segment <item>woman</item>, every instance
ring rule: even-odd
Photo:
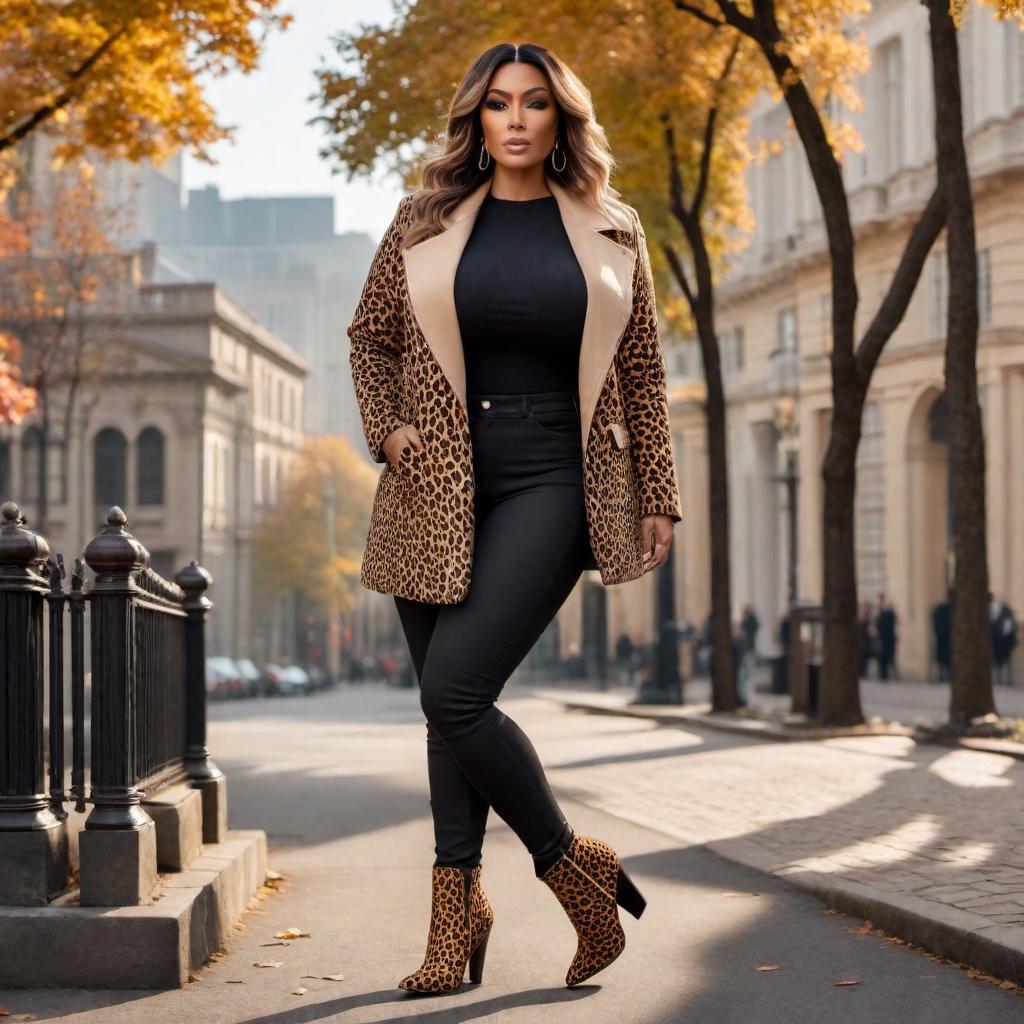
[[[418,678],[427,726],[428,776],[435,837],[430,930],[424,962],[398,986],[414,992],[448,992],[460,988],[468,961],[471,981],[479,981],[494,915],[480,884],[481,850],[489,807],[507,822],[533,856],[535,873],[555,892],[580,939],[565,984],[574,987],[611,963],[625,947],[617,906],[639,917],[646,904],[606,842],[573,832],[552,793],[534,747],[518,726],[494,705],[504,684],[560,608],[585,568],[597,568],[605,585],[631,580],[664,563],[680,513],[651,275],[642,226],[607,182],[613,163],[584,85],[543,46],[500,44],[481,54],[458,87],[450,108],[444,152],[425,165],[422,190],[403,198],[378,248],[349,331],[354,385],[370,452],[385,467],[379,477],[361,573],[363,586],[393,595]]]

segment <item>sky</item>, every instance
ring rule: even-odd
[[[248,196],[332,194],[336,197],[336,227],[338,231],[361,230],[378,239],[392,218],[403,189],[396,178],[358,179],[347,185],[344,173],[332,176],[330,163],[320,158],[317,151],[327,138],[322,127],[305,124],[320,111],[307,97],[317,89],[314,71],[326,57],[328,63],[337,63],[328,37],[341,29],[354,30],[360,23],[387,24],[392,18],[391,0],[282,0],[281,12],[295,15],[292,24],[284,33],[275,33],[268,39],[259,69],[248,75],[235,73],[207,82],[206,94],[222,123],[236,125],[235,142],[215,145],[210,151],[217,163],[210,166],[187,155],[183,164],[185,189],[216,185],[225,200]]]

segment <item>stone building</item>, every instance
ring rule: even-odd
[[[786,605],[786,502],[779,480],[788,446],[796,446],[798,473],[798,586],[801,599],[820,600],[823,566],[821,461],[828,441],[830,406],[830,271],[817,196],[785,109],[763,98],[752,112],[752,140],[785,138],[783,151],[748,168],[747,185],[758,228],[719,286],[717,316],[726,369],[735,611],[749,601],[761,616],[761,647],[768,649]],[[858,468],[857,565],[861,601],[886,593],[899,615],[899,667],[906,678],[928,678],[933,656],[931,612],[943,596],[952,567],[946,421],[943,382],[947,283],[943,234],[930,256],[905,318],[883,353],[866,404]],[[980,305],[979,386],[986,438],[988,539],[992,590],[1024,614],[1024,33],[980,5],[970,5],[961,43],[966,142],[975,191]],[[845,159],[844,176],[858,238],[859,338],[884,296],[910,228],[934,185],[933,109],[926,9],[910,0],[890,0],[876,8],[863,24],[873,60],[860,85],[865,107],[855,120],[866,146]],[[709,610],[709,585],[706,462],[698,354],[692,344],[666,350],[673,379],[673,419],[685,516],[676,533],[680,554],[679,613],[699,622]]]
[[[46,534],[52,549],[70,563],[102,525],[109,506],[120,505],[128,515],[129,527],[150,550],[153,569],[169,577],[195,557],[213,574],[215,608],[208,625],[208,653],[251,657],[258,662],[293,654],[292,610],[286,596],[271,604],[258,601],[252,587],[252,534],[262,508],[275,504],[283,475],[303,439],[303,388],[309,365],[211,283],[151,284],[156,252],[150,247],[132,255],[134,286],[96,329],[101,368],[83,380],[68,437],[63,436],[65,388],[56,388],[48,464],[49,524]],[[18,426],[0,426],[0,496],[18,501],[32,526],[38,526],[37,481],[40,435],[35,414]]]

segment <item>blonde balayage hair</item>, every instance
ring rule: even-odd
[[[509,60],[536,65],[545,75],[558,110],[559,151],[565,154],[565,170],[557,172],[547,157],[545,171],[573,194],[606,212],[615,209],[629,218],[628,208],[618,198],[620,194],[608,183],[615,164],[604,130],[596,120],[590,92],[573,71],[550,50],[535,43],[503,43],[490,47],[477,58],[459,84],[449,106],[443,151],[423,165],[422,187],[412,195],[412,220],[401,241],[404,248],[444,230],[443,217],[456,207],[461,200],[493,175],[494,159],[484,171],[478,165],[482,136],[479,112],[494,72]]]

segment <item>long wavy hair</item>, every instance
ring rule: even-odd
[[[546,172],[572,193],[607,213],[614,208],[628,217],[627,209],[608,180],[615,165],[604,130],[596,120],[590,92],[573,71],[545,46],[532,43],[503,43],[490,47],[477,58],[459,84],[449,106],[447,127],[440,154],[428,160],[422,171],[422,187],[414,193],[411,206],[413,218],[401,243],[405,249],[445,228],[442,220],[462,199],[493,175],[494,159],[485,170],[479,170],[479,156],[483,135],[479,113],[493,75],[500,66],[510,61],[532,64],[544,72],[558,108],[559,150],[565,154],[565,170],[556,172],[548,159]]]

